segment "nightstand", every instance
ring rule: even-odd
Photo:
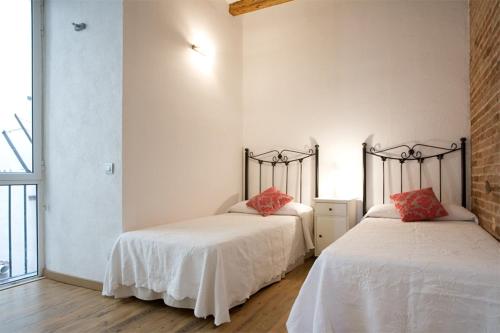
[[[315,198],[314,201],[314,223],[315,245],[315,255],[319,256],[322,250],[328,246],[340,237],[355,225],[356,217],[356,200],[342,200]]]

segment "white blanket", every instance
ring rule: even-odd
[[[166,304],[178,307],[194,308],[194,314],[198,317],[214,316],[216,325],[230,321],[229,308],[242,303],[262,287],[280,279],[290,266],[302,259],[307,249],[305,244],[302,220],[299,216],[263,216],[251,214],[229,213],[164,225],[157,227],[124,233],[118,239],[113,248],[106,272],[103,287],[103,295],[119,297],[135,296],[146,300],[163,298]]]
[[[448,221],[404,223],[397,219],[367,218],[322,252],[309,273],[293,306],[287,325],[289,333],[347,332],[500,332],[500,244],[479,226],[473,223]]]

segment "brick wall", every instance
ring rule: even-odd
[[[500,239],[500,107],[499,103],[500,89],[500,73],[499,60],[500,38],[500,0],[470,0],[469,4],[470,26],[470,96],[471,130],[472,191],[472,211],[479,216],[481,225],[498,239]],[[495,188],[492,192],[488,193],[485,184],[487,180]]]

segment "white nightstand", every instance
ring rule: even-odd
[[[316,198],[314,200],[314,223],[315,245],[315,255],[319,256],[322,250],[332,243],[355,225],[356,217],[356,200],[340,200]]]

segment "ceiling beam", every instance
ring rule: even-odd
[[[229,4],[229,13],[234,16],[243,14],[261,9],[288,2],[293,0],[242,0]]]

